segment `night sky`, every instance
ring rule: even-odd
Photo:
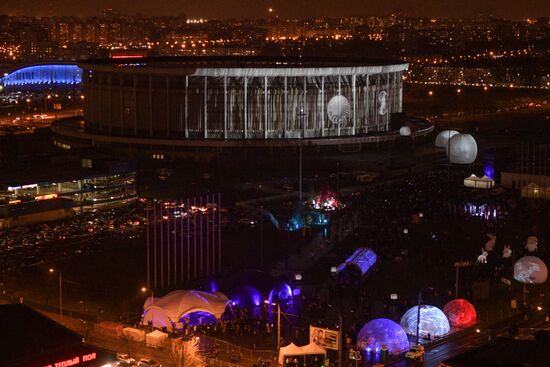
[[[0,0],[0,13],[12,15],[76,15],[83,16],[100,14],[104,8],[114,8],[124,13],[132,14],[139,12],[145,15],[174,15],[184,12],[190,17],[219,18],[253,18],[266,17],[268,7],[273,7],[278,15],[283,18],[293,18],[313,16],[330,17],[337,17],[353,15],[386,15],[391,12],[400,11],[410,16],[457,17],[472,17],[481,13],[489,13],[499,17],[511,18],[540,17],[550,15],[550,0],[392,0]]]

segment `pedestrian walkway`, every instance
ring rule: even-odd
[[[315,264],[315,262],[331,251],[333,247],[332,243],[322,236],[322,233],[317,232],[304,248],[300,252],[293,255],[289,258],[287,262],[279,262],[271,272],[271,275],[276,277],[282,275],[288,274],[290,272],[296,272],[300,273],[305,271]]]

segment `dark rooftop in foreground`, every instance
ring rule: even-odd
[[[540,331],[533,334],[534,340],[527,339],[521,340],[517,340],[509,338],[500,338],[491,343],[464,353],[448,360],[444,361],[446,366],[455,367],[518,367],[522,366],[529,367],[546,367],[550,366],[550,332],[546,331]]]
[[[0,365],[4,366],[17,365],[20,361],[47,353],[65,346],[75,346],[81,344],[82,337],[25,305],[19,304],[0,305],[0,323],[2,331],[2,341],[0,344]]]
[[[64,361],[80,359],[79,365],[89,367],[101,366],[114,360],[112,354],[83,343],[82,336],[68,329],[24,304],[0,305],[0,324],[2,328],[2,341],[0,345],[0,367],[42,367],[52,365]],[[89,360],[85,361],[82,356],[90,356]]]

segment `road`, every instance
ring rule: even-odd
[[[444,342],[427,348],[424,363],[420,366],[427,367],[437,367],[442,362],[458,355],[486,344],[492,339],[500,336],[504,336],[508,335],[509,323],[502,323],[492,330],[488,329],[482,330],[478,333],[474,330],[465,331],[461,335]],[[520,332],[516,338],[525,338],[537,330],[550,327],[550,323],[545,321],[541,315],[519,323]],[[407,360],[403,358],[394,362],[387,363],[386,365],[394,367],[417,366],[416,362]]]
[[[39,113],[29,113],[25,111],[20,111],[14,112],[9,115],[4,114],[0,114],[0,126],[15,127],[23,128],[30,127],[44,127],[48,126],[57,119],[72,117],[77,116],[82,114],[82,108],[68,108],[57,111],[51,111]],[[32,115],[43,115],[43,118],[33,118]],[[20,119],[16,121],[17,117]]]

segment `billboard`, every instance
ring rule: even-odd
[[[315,343],[322,347],[329,349],[338,350],[339,348],[339,332],[334,330],[327,329],[316,327],[310,325],[310,343]]]

